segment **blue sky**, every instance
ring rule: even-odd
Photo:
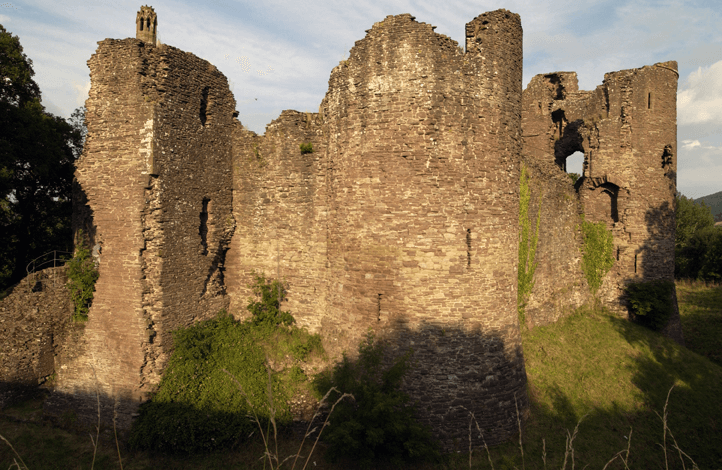
[[[160,0],[151,3],[158,15],[160,40],[212,62],[230,79],[242,123],[259,134],[283,110],[316,111],[327,89],[330,72],[374,23],[391,14],[410,13],[419,21],[437,25],[437,31],[463,44],[464,24],[485,11],[505,8],[521,15],[524,32],[524,87],[535,74],[557,71],[577,71],[581,89],[592,90],[602,82],[604,73],[671,60],[679,61],[678,128],[678,189],[685,195],[696,198],[722,190],[722,9],[717,1],[613,1],[609,0],[501,1],[368,1],[364,0],[252,1],[216,0],[193,2]],[[0,2],[0,24],[19,37],[27,55],[32,59],[46,110],[67,117],[88,98],[89,78],[86,62],[102,39],[134,37],[138,3],[122,0],[43,0]]]

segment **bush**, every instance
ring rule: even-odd
[[[256,275],[254,289],[259,299],[251,301],[247,307],[254,317],[248,321],[240,322],[223,311],[215,318],[173,332],[174,349],[157,391],[149,401],[141,405],[138,418],[132,426],[130,443],[132,447],[169,452],[193,453],[229,447],[238,442],[246,440],[256,430],[256,423],[249,417],[254,410],[265,427],[272,415],[280,426],[291,421],[289,400],[308,380],[298,363],[313,352],[322,353],[320,338],[305,331],[291,326],[293,319],[289,313],[278,311],[279,300],[269,297],[274,294],[281,297],[283,291],[280,282],[266,280],[263,275]],[[267,359],[272,360],[277,371],[269,371]],[[268,387],[273,394],[273,411],[269,402]],[[228,371],[238,382],[232,380],[224,370]],[[239,384],[248,399],[238,390]]]
[[[660,330],[668,323],[674,309],[673,302],[673,297],[675,286],[673,281],[667,280],[657,280],[648,282],[634,283],[627,286],[626,291],[631,309],[635,319],[640,323],[654,330]]]
[[[300,144],[301,155],[302,154],[306,154],[313,153],[314,151],[312,145],[312,143],[308,142],[310,143],[304,143]]]
[[[583,220],[582,225],[582,230],[584,239],[583,244],[582,269],[593,294],[597,292],[601,286],[604,278],[614,264],[613,247],[613,235],[606,227],[604,222],[593,223]]]
[[[418,423],[415,417],[416,410],[408,395],[400,390],[403,378],[410,367],[411,351],[400,357],[388,367],[384,367],[385,348],[370,332],[359,346],[359,358],[354,362],[344,355],[343,359],[334,369],[331,377],[321,377],[317,382],[318,391],[325,392],[332,386],[355,397],[355,401],[346,400],[336,406],[331,424],[325,432],[324,441],[328,444],[327,457],[332,461],[342,458],[347,458],[369,467],[377,460],[388,460],[396,464],[402,461],[422,460],[427,461],[437,459],[440,455],[437,445],[432,439],[430,430]]]
[[[80,245],[76,250],[74,257],[68,262],[67,273],[69,280],[67,287],[69,291],[75,307],[73,318],[76,321],[86,321],[88,317],[88,312],[94,296],[94,288],[99,275],[89,249],[84,245]]]
[[[285,298],[285,292],[283,284],[277,280],[266,279],[263,274],[259,274],[254,272],[253,275],[255,283],[252,287],[254,293],[260,300],[249,299],[248,311],[252,314],[252,323],[257,326],[264,325],[272,326],[283,325],[289,326],[295,321],[289,312],[284,312],[280,310],[280,304]]]

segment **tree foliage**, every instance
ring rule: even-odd
[[[704,203],[698,204],[693,200],[678,193],[676,201],[675,278],[698,278],[712,280],[722,279],[722,229],[714,226],[714,219],[710,210]]]
[[[33,80],[32,62],[24,53],[18,37],[9,33],[0,24],[0,237],[4,242],[0,248],[0,289],[18,281],[26,274],[25,267],[30,260],[54,249],[70,250],[72,242],[70,222],[72,212],[71,189],[75,160],[82,145],[81,133],[62,118],[47,113],[42,105],[39,87]]]

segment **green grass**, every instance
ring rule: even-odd
[[[677,283],[677,292],[684,337],[688,348],[705,357],[722,367],[722,286],[708,287],[702,281],[683,281]]]
[[[601,469],[618,452],[627,449],[632,428],[628,468],[645,470],[664,469],[663,424],[657,413],[662,414],[669,388],[676,383],[668,402],[668,424],[680,448],[694,459],[701,469],[722,469],[722,367],[711,360],[719,356],[721,288],[686,287],[682,284],[678,289],[683,328],[688,348],[684,348],[652,331],[602,311],[583,310],[553,325],[538,327],[523,333],[524,349],[531,401],[531,414],[522,436],[526,469],[543,469],[543,441],[546,448],[546,468],[561,469],[565,454],[567,430],[572,433],[580,418],[584,416],[573,444],[575,468]],[[30,469],[89,468],[93,449],[88,433],[73,433],[52,428],[40,421],[36,412],[39,402],[26,402],[2,413],[0,417],[0,433],[11,441]],[[238,468],[264,468],[262,443],[252,441],[242,449],[185,457],[131,451],[121,446],[124,469],[171,468],[175,469]],[[489,449],[495,469],[523,468],[518,437],[505,444]],[[95,468],[120,468],[111,429],[102,433]],[[444,465],[414,465],[407,468],[468,468],[468,442],[458,442],[459,453],[448,454]],[[323,459],[323,448],[316,450],[309,469],[354,467],[349,463],[331,465]],[[295,453],[299,442],[290,433],[280,439],[279,453],[282,457]],[[473,453],[472,468],[490,468],[485,450],[476,448]],[[682,468],[679,457],[667,435],[668,464],[670,469]],[[12,453],[4,443],[0,443],[0,470],[12,465]],[[607,468],[624,468],[619,458]],[[693,466],[686,460],[686,469]]]

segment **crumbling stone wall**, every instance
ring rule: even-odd
[[[223,272],[226,252],[235,225],[232,216],[231,132],[235,105],[225,77],[208,62],[169,46],[157,47],[136,39],[102,41],[89,63],[91,75],[91,89],[87,107],[88,138],[76,172],[80,202],[85,204],[75,212],[86,217],[75,222],[81,227],[93,226],[91,243],[96,249],[100,273],[83,340],[83,354],[67,362],[58,373],[57,387],[46,407],[49,414],[61,414],[69,404],[94,417],[95,408],[86,406],[89,399],[94,403],[96,387],[102,393],[105,419],[110,419],[113,405],[122,407],[120,427],[128,427],[134,409],[156,385],[172,347],[171,331],[211,315],[227,305]]]
[[[615,265],[604,281],[600,295],[606,305],[620,312],[626,312],[623,291],[628,282],[661,279],[674,280],[674,196],[676,188],[676,91],[678,75],[675,61],[606,74],[604,83],[591,92],[578,90],[576,74],[572,72],[558,72],[534,77],[525,91],[523,100],[524,156],[536,169],[537,179],[558,180],[563,184],[556,189],[541,192],[542,206],[554,206],[561,198],[568,199],[587,220],[594,222],[604,221],[614,236]],[[577,298],[580,285],[574,246],[564,241],[579,240],[578,230],[573,229],[574,210],[542,215],[542,226],[565,226],[564,234],[544,229],[540,242],[543,250],[557,253],[557,258],[541,258],[537,287],[532,294],[533,303],[540,305],[550,296],[547,285],[556,284],[558,289],[570,289]],[[577,150],[585,154],[583,175],[573,188],[571,179],[565,181],[566,158]],[[555,317],[550,306],[534,313],[544,322]],[[681,340],[681,331],[674,325],[668,334]]]
[[[265,136],[260,136],[237,125],[234,135],[234,217],[238,225],[229,251],[228,281],[232,312],[243,319],[248,313],[245,308],[252,293],[248,287],[253,282],[252,271],[284,281],[288,287],[288,300],[282,307],[293,312],[299,325],[319,332],[323,315],[326,311],[327,229],[328,222],[326,138],[322,118],[319,114],[284,111],[279,118],[267,125]],[[303,142],[312,144],[313,152],[302,154],[300,147]]]
[[[12,288],[7,296],[0,301],[0,383],[0,408],[7,406],[28,388],[54,381],[53,375],[60,360],[72,346],[73,340],[82,330],[82,325],[73,323],[71,319],[74,307],[66,286],[68,280],[65,271],[65,266],[43,269],[28,276]]]

